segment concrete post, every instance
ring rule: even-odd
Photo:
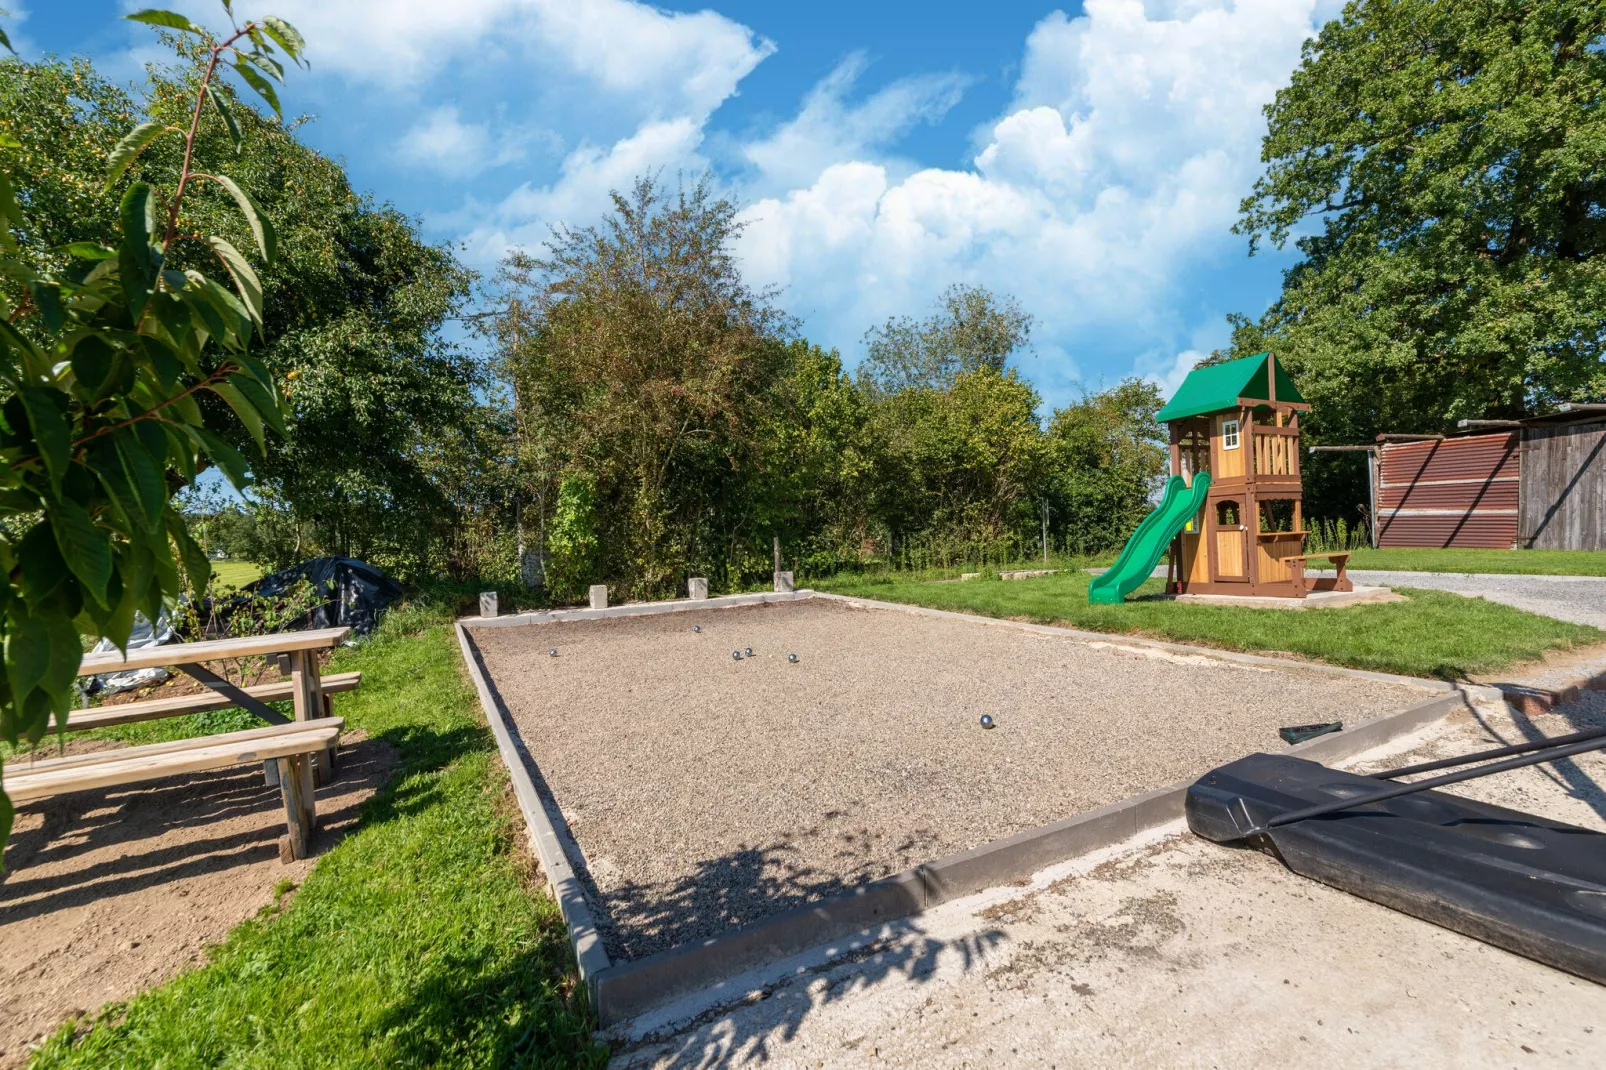
[[[690,600],[704,600],[708,598],[708,580],[704,577],[691,577],[688,581],[688,595]]]
[[[793,571],[781,571],[777,570],[774,574],[774,591],[779,592],[792,592],[795,588]]]
[[[608,589],[606,585],[591,585],[589,589],[589,604],[591,609],[605,609],[608,604]]]
[[[496,617],[498,613],[498,595],[496,591],[481,592],[479,597],[480,617]]]

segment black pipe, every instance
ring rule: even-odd
[[[1606,727],[1532,742],[1502,747],[1459,757],[1434,761],[1367,775],[1377,779],[1388,780],[1404,776],[1516,754],[1598,738],[1606,737]]]
[[[1397,784],[1374,793],[1285,813],[1245,832],[1246,837],[1295,822],[1414,793],[1430,788],[1474,779],[1495,773],[1552,761],[1593,750],[1606,749],[1606,738],[1598,738],[1511,758],[1483,766],[1407,784]]]

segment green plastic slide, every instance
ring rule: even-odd
[[[1111,568],[1103,574],[1094,578],[1089,588],[1089,604],[1120,604],[1128,594],[1147,579],[1174,538],[1198,512],[1205,502],[1210,485],[1209,473],[1198,473],[1190,489],[1181,476],[1172,476],[1167,483],[1160,505],[1142,521]]]

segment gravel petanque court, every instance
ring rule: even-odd
[[[580,866],[610,958],[637,959],[952,854],[1172,783],[1253,750],[1281,750],[1278,726],[1339,719],[1351,724],[1421,701],[1428,693],[1412,687],[1290,668],[1257,668],[1200,656],[1182,656],[821,599],[794,602],[475,630],[471,634],[537,768],[534,779],[559,805],[584,858]]]

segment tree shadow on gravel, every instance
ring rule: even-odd
[[[615,1052],[616,1065],[697,1068],[769,1062],[773,1045],[792,1040],[808,1015],[886,984],[921,985],[933,979],[945,960],[957,958],[957,967],[966,974],[983,964],[989,951],[1006,939],[1002,931],[994,928],[953,940],[934,939],[912,918],[884,926],[882,935],[856,952],[788,976],[785,982],[762,989],[759,998],[734,1007],[726,1006],[710,1010],[669,1041],[655,1039]],[[841,1056],[844,1065],[871,1062],[874,1038],[865,1036]]]

